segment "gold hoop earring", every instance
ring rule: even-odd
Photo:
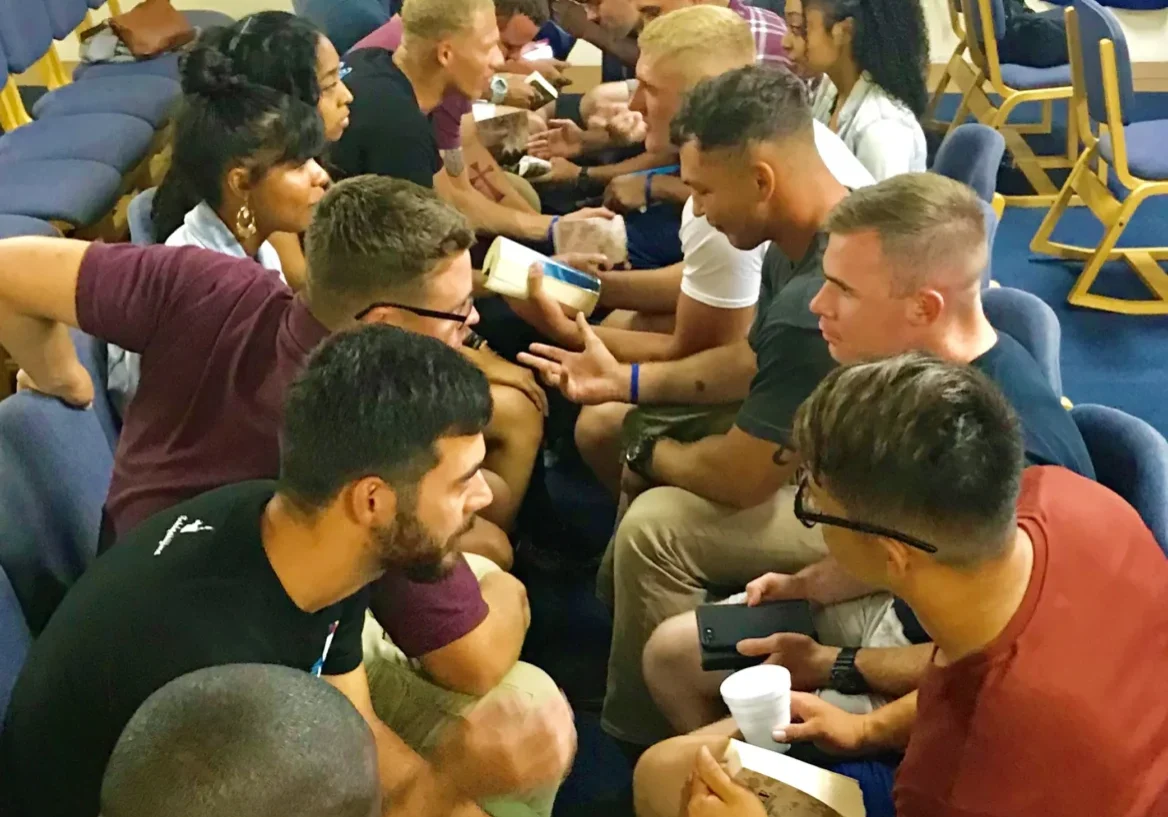
[[[244,202],[238,211],[235,225],[237,236],[242,240],[250,239],[255,236],[258,230],[255,219],[254,214],[246,202]]]

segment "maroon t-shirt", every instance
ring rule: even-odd
[[[77,284],[77,315],[81,330],[141,355],[139,388],[125,415],[105,511],[116,535],[122,534],[151,515],[208,490],[246,480],[275,478],[280,470],[278,436],[285,390],[299,372],[312,349],[329,334],[300,298],[256,262],[198,248],[93,243],[83,258]],[[412,584],[399,575],[387,576],[381,583],[391,597],[394,615],[381,622],[397,645],[412,657],[446,645],[476,628],[488,612],[472,571],[462,561],[450,578],[435,584]]]
[[[1168,561],[1134,509],[1109,489],[1060,467],[1033,467],[1024,472],[1018,522],[1034,542],[1034,565],[1025,598],[1006,628],[987,648],[945,667],[932,667],[919,690],[918,714],[894,790],[898,817],[1148,817],[1168,814]]]

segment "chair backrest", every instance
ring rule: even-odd
[[[974,123],[968,123],[959,126],[947,135],[938,149],[931,171],[964,183],[974,189],[983,201],[991,204],[996,186],[997,176],[1005,149],[1005,141],[1001,133],[985,125]]]
[[[130,232],[131,242],[140,246],[147,246],[157,243],[154,237],[154,226],[152,220],[152,209],[153,201],[157,188],[150,188],[135,195],[129,205],[127,215],[128,224]]]
[[[4,719],[13,687],[25,660],[31,641],[31,636],[18,599],[6,574],[0,567],[0,731],[2,731]]]
[[[1098,481],[1126,499],[1137,511],[1152,532],[1164,553],[1168,557],[1168,440],[1145,421],[1114,408],[1083,403],[1072,408],[1071,413],[1083,437],[1092,460]]]
[[[1056,395],[1061,397],[1063,393],[1060,362],[1061,328],[1057,317],[1052,308],[1038,297],[1028,292],[1007,287],[1000,287],[982,291],[983,306],[986,316],[994,328],[1011,336],[1032,355],[1038,363]]]
[[[1128,124],[1130,112],[1134,109],[1134,90],[1130,57],[1124,33],[1118,21],[1111,12],[1093,0],[1075,0],[1073,5],[1078,23],[1081,51],[1077,56],[1080,61],[1090,117],[1096,122],[1105,123],[1109,122],[1105,92],[1104,69],[1100,52],[1100,43],[1104,40],[1110,40],[1114,43],[1115,69],[1119,93],[1120,115],[1122,123]]]
[[[89,10],[87,0],[39,0],[44,5],[50,20],[53,39],[61,40],[67,37],[80,26]]]
[[[339,52],[343,54],[359,41],[390,20],[389,0],[293,0],[293,8],[296,14],[307,18],[325,33]]]
[[[70,408],[53,398],[23,391],[0,402],[0,565],[9,577],[32,633],[39,633],[67,590],[92,560],[96,552],[102,511],[112,472],[114,447],[98,406],[88,410]],[[104,400],[104,372],[90,371],[99,400]],[[99,360],[90,350],[79,349],[79,358],[89,367]],[[79,342],[93,340],[80,335]]]
[[[987,253],[986,265],[982,273],[982,291],[986,290],[989,286],[992,279],[992,262],[999,219],[991,204],[979,199],[985,222]]]
[[[9,71],[14,74],[21,74],[30,68],[48,52],[53,43],[52,28],[46,9],[39,0],[0,0],[0,42],[6,55]]]

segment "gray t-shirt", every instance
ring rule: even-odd
[[[791,261],[776,244],[772,244],[764,259],[757,313],[749,335],[749,342],[757,357],[757,373],[752,381],[749,393],[736,418],[736,426],[753,436],[783,445],[788,445],[794,415],[798,408],[836,364],[818,328],[818,318],[810,311],[810,303],[823,284],[822,261],[828,235],[819,232],[803,258]]]

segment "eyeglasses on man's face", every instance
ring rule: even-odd
[[[821,513],[812,507],[808,507],[810,472],[804,467],[799,473],[797,490],[794,502],[794,515],[806,528],[811,528],[818,524],[823,524],[867,534],[891,539],[928,553],[938,553],[935,546],[917,538],[886,527],[855,521],[845,518]]]
[[[374,303],[355,315],[354,319],[360,321],[377,308],[393,308],[400,309],[421,317],[454,322],[463,325],[468,321],[473,310],[473,300],[467,304],[466,314],[427,309],[393,302],[378,302]]]

